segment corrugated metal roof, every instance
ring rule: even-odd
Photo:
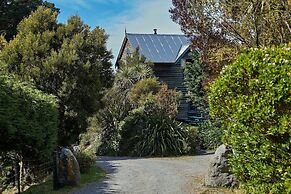
[[[184,53],[186,49],[190,47],[190,42],[188,38],[184,35],[157,34],[137,34],[127,33],[126,36],[128,39],[130,43],[133,48],[139,48],[141,54],[145,56],[149,61],[156,63],[175,63],[178,58],[180,58],[180,55]]]

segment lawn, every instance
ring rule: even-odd
[[[96,166],[94,166],[90,168],[87,173],[85,173],[81,174],[81,179],[80,183],[76,186],[75,187],[71,186],[67,186],[55,191],[54,189],[53,191],[53,182],[52,178],[50,178],[45,182],[31,187],[23,193],[26,194],[44,193],[49,194],[65,194],[71,192],[84,186],[90,183],[96,182],[104,177],[105,177],[106,173],[100,168]]]

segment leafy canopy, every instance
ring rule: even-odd
[[[18,26],[18,35],[4,47],[0,55],[0,60],[5,61],[5,71],[16,74],[20,79],[33,82],[38,89],[47,93],[55,95],[58,99],[59,105],[59,116],[60,120],[59,139],[61,144],[66,144],[71,142],[77,140],[79,134],[86,129],[87,123],[87,118],[94,114],[101,106],[100,101],[102,97],[102,91],[111,86],[112,72],[110,60],[113,57],[106,47],[107,36],[104,30],[98,27],[92,30],[77,16],[73,16],[69,18],[66,24],[61,24],[57,23],[57,17],[58,13],[48,8],[41,6],[28,17],[23,20]]]
[[[224,65],[232,62],[235,56],[244,48],[261,47],[273,45],[278,45],[284,43],[288,43],[291,39],[291,2],[279,0],[243,0],[191,0],[172,0],[173,6],[170,10],[171,16],[174,22],[178,23],[185,34],[191,36],[193,41],[193,46],[200,48],[203,52],[202,59],[208,74],[208,79],[212,80],[217,76]]]
[[[29,16],[31,12],[36,10],[38,6],[42,6],[41,5],[54,9],[55,11],[59,11],[59,9],[55,8],[54,4],[46,1],[40,0],[1,0],[0,5],[0,34],[4,34],[6,39],[9,40],[13,39],[13,38],[17,33],[17,26],[24,18]]]

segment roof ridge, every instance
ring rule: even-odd
[[[126,33],[126,35],[153,35],[157,36],[158,35],[173,36],[185,36],[186,38],[186,35],[184,34],[159,34],[145,33]]]

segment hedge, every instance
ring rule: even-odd
[[[27,83],[23,83],[17,80],[14,76],[9,75],[0,75],[0,127],[1,131],[0,136],[0,150],[4,152],[13,151],[24,157],[34,158],[33,157],[38,159],[51,157],[52,152],[56,145],[57,137],[58,117],[57,102],[54,96],[48,95],[36,89]]]
[[[226,129],[224,139],[225,142],[233,147],[234,153],[230,160],[230,164],[233,171],[248,193],[291,193],[291,88],[291,44],[284,46],[249,50],[240,55],[236,61],[224,69],[219,77],[213,84],[210,89],[209,99],[211,115],[223,119]]]

